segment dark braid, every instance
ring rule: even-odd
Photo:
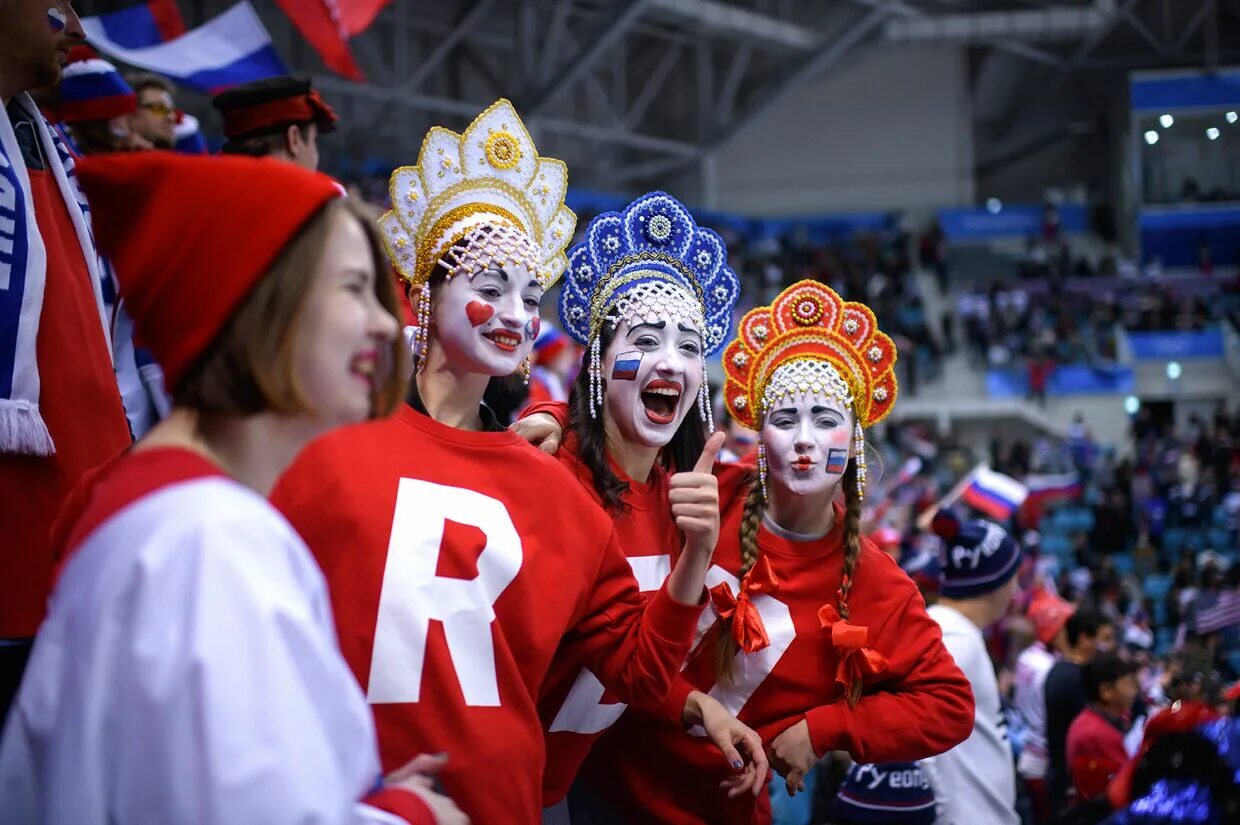
[[[759,554],[758,535],[765,510],[761,486],[755,477],[749,480],[749,490],[745,503],[739,530],[739,541],[742,564],[738,574],[739,587],[743,587],[744,578],[758,560]],[[731,620],[722,620],[718,621],[719,635],[716,641],[716,657],[715,668],[717,680],[726,687],[732,687],[734,659],[740,649],[731,631]]]
[[[837,608],[842,619],[848,620],[850,616],[848,598],[853,582],[856,568],[861,552],[861,527],[862,502],[856,491],[856,464],[854,459],[849,461],[842,480],[845,503],[843,542],[845,550],[841,583],[838,591]],[[860,699],[862,687],[861,679],[848,686],[847,700],[850,707],[855,706]]]

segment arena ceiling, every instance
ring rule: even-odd
[[[296,71],[309,73],[343,117],[336,148],[354,159],[375,158],[397,163],[413,162],[424,131],[435,122],[459,128],[496,97],[509,96],[527,119],[542,152],[567,160],[578,185],[625,190],[692,168],[739,129],[758,120],[778,99],[870,47],[908,43],[952,43],[968,47],[975,70],[987,60],[1015,61],[1027,75],[1063,86],[1082,73],[1121,72],[1137,68],[1208,67],[1240,60],[1240,0],[538,0],[394,0],[351,46],[368,81],[358,84],[330,74],[271,0],[252,0],[286,60]],[[192,26],[228,7],[232,0],[178,0],[187,23]],[[977,84],[973,93],[992,97],[1025,93],[1015,83]],[[78,0],[83,15],[125,6],[133,0]],[[1002,110],[1003,100],[979,100],[981,110]]]

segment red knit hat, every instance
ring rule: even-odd
[[[1148,720],[1144,729],[1142,743],[1138,751],[1116,774],[1106,788],[1108,799],[1114,809],[1123,808],[1131,802],[1131,787],[1137,766],[1153,744],[1166,734],[1192,731],[1204,724],[1219,718],[1219,714],[1206,704],[1196,701],[1176,701],[1171,706],[1156,713]]]
[[[1027,614],[1034,628],[1035,637],[1045,645],[1050,645],[1076,610],[1074,605],[1044,590],[1039,590],[1029,605]]]
[[[187,370],[211,343],[300,228],[339,191],[330,178],[289,163],[245,157],[190,156],[166,151],[92,157],[78,162],[78,176],[91,208],[95,235],[100,251],[115,264],[121,294],[135,323],[136,337],[151,351],[165,372],[167,389],[174,392]]]

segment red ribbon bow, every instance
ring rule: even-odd
[[[833,646],[838,657],[835,681],[847,696],[854,684],[858,684],[866,678],[881,676],[888,669],[888,663],[884,655],[868,646],[868,627],[856,625],[842,619],[834,604],[823,604],[818,613],[821,628],[830,631]]]
[[[739,647],[748,654],[769,647],[770,641],[759,613],[751,601],[751,595],[774,592],[778,587],[778,580],[765,557],[761,557],[741,582],[740,597],[734,596],[728,582],[722,582],[709,590],[717,614],[724,620],[731,619],[731,632]]]

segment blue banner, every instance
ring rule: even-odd
[[[1190,108],[1205,108],[1231,106],[1240,104],[1240,71],[1230,70],[1211,75],[1198,74],[1158,77],[1133,78],[1130,82],[1131,105],[1132,111],[1169,112]]]
[[[1224,343],[1222,331],[1216,328],[1199,331],[1156,332],[1138,332],[1128,333],[1134,357],[1139,360],[1167,360],[1197,358],[1222,358],[1224,354]]]
[[[1041,205],[1003,205],[998,211],[993,212],[985,208],[966,207],[942,209],[938,211],[938,220],[948,238],[952,240],[983,240],[1010,237],[1042,236],[1045,207]],[[1063,205],[1058,208],[1061,232],[1065,234],[1078,234],[1086,231],[1088,221],[1085,207],[1080,205]]]
[[[1203,246],[1209,246],[1213,263],[1217,266],[1228,266],[1240,263],[1240,253],[1235,239],[1240,236],[1240,207],[1202,204],[1142,208],[1138,217],[1143,261],[1158,259],[1167,267],[1198,266]]]
[[[1093,367],[1086,365],[1061,365],[1053,369],[1048,381],[1046,395],[1051,396],[1063,396],[1109,394],[1129,394],[1133,392],[1135,381],[1133,371],[1126,367]],[[1019,398],[1028,397],[1028,372],[1025,368],[989,369],[986,375],[987,395],[992,398]]]

